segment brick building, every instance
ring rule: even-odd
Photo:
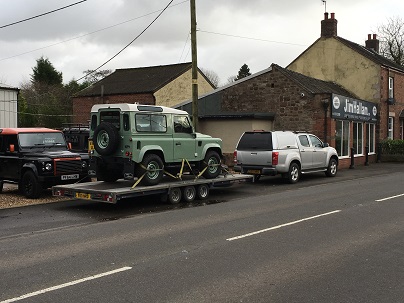
[[[374,104],[377,112],[377,119],[375,123],[349,116],[333,116],[331,122],[332,131],[331,136],[336,144],[340,139],[343,145],[340,156],[340,160],[351,156],[350,149],[354,147],[354,154],[360,163],[365,153],[365,145],[373,155],[376,151],[374,145],[385,139],[403,139],[404,105],[404,67],[393,62],[379,54],[379,41],[375,34],[368,36],[364,46],[347,40],[337,35],[337,21],[333,12],[330,18],[326,12],[321,23],[321,36],[305,51],[287,66],[288,69],[319,79],[336,82],[355,94],[358,98]],[[335,108],[331,106],[331,113]]]
[[[223,139],[223,150],[226,156],[226,163],[231,164],[234,149],[238,140],[243,132],[257,129],[272,130],[282,130],[307,131],[313,133],[325,141],[330,140],[330,116],[329,105],[336,96],[359,101],[356,96],[337,84],[312,78],[283,68],[273,63],[269,68],[216,90],[199,98],[198,105],[199,123],[200,131]],[[191,102],[187,101],[175,107],[191,112]]]
[[[184,63],[180,64],[124,69],[118,69],[113,73],[89,87],[79,92],[73,99],[73,123],[85,123],[89,120],[91,107],[95,104],[110,103],[137,103],[153,105],[172,106],[191,98],[192,94],[191,86],[192,80],[192,67],[191,63]],[[215,87],[199,69],[198,78],[198,93],[202,95],[215,89]]]

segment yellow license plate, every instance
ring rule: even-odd
[[[250,174],[261,174],[261,171],[259,170],[248,170],[247,173]]]
[[[76,193],[75,196],[76,198],[81,199],[91,199],[91,195],[86,193]]]
[[[94,150],[94,145],[92,140],[89,140],[88,143],[88,149],[89,151]]]

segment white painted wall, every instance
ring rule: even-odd
[[[0,87],[0,127],[9,127],[16,128],[18,123],[17,116],[17,103],[18,91],[15,89],[11,89]]]

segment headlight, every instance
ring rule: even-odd
[[[45,169],[48,171],[52,170],[52,164],[50,163],[46,163],[45,165]]]

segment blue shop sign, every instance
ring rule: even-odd
[[[351,98],[340,95],[332,94],[332,105],[331,114],[332,118],[337,119],[344,120],[359,121],[375,123],[377,122],[377,104],[370,102]]]

